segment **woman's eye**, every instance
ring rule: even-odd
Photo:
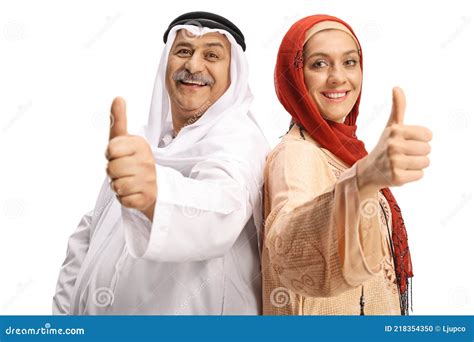
[[[322,68],[329,65],[328,64],[326,61],[319,60],[317,61],[313,64],[313,67],[318,68]]]
[[[353,59],[349,59],[351,60],[348,60],[344,63],[349,66],[353,66],[357,65],[357,61]]]

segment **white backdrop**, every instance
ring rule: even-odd
[[[411,245],[415,276],[413,286],[414,314],[474,314],[474,223],[470,215],[474,211],[472,170],[473,162],[473,110],[469,104],[473,96],[473,12],[471,2],[359,1],[274,1],[270,2],[178,1],[9,1],[1,0],[0,5],[0,309],[0,314],[49,314],[59,268],[65,256],[67,239],[84,213],[91,210],[106,172],[104,153],[108,136],[108,113],[112,99],[121,94],[128,102],[129,131],[133,132],[146,123],[154,79],[163,46],[162,36],[169,22],[182,13],[195,10],[213,11],[229,18],[241,28],[246,37],[251,76],[251,87],[255,96],[253,111],[273,147],[287,130],[289,118],[274,95],[273,71],[278,47],[285,32],[297,19],[311,14],[322,13],[338,16],[352,25],[361,42],[365,60],[364,86],[358,125],[360,138],[364,140],[369,151],[374,147],[390,113],[392,87],[399,84],[408,96],[405,123],[427,125],[434,133],[430,166],[422,180],[394,190],[403,211]]]

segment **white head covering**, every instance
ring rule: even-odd
[[[169,101],[169,95],[165,83],[166,72],[168,57],[178,31],[182,29],[189,31],[193,35],[198,36],[213,32],[218,32],[225,35],[231,44],[231,59],[230,66],[231,84],[225,93],[207,110],[203,116],[193,124],[182,128],[189,130],[190,127],[205,126],[227,114],[231,111],[243,116],[251,115],[248,111],[253,98],[248,85],[248,65],[242,49],[231,34],[221,29],[213,29],[189,25],[177,25],[170,30],[168,37],[167,43],[161,57],[154,88],[148,126],[146,126],[146,135],[149,141],[153,145],[157,145],[165,127],[167,122],[171,122],[171,111]],[[190,139],[187,132],[186,140]],[[203,129],[204,134],[207,130]]]
[[[145,136],[152,146],[152,150],[156,161],[160,165],[174,168],[186,175],[200,162],[210,162],[214,159],[219,159],[223,161],[233,162],[226,171],[242,184],[247,186],[250,194],[260,194],[250,199],[254,210],[254,218],[257,229],[261,227],[262,219],[261,204],[262,198],[261,189],[263,185],[263,175],[260,169],[251,166],[261,164],[261,158],[265,158],[269,151],[269,147],[259,127],[250,111],[250,106],[253,99],[248,83],[248,65],[242,49],[231,34],[224,30],[188,25],[176,25],[169,33],[167,43],[162,55],[154,87],[148,124],[145,128]],[[165,85],[167,63],[169,54],[177,33],[182,28],[197,36],[213,32],[218,32],[226,36],[231,44],[231,53],[230,72],[231,82],[229,87],[223,95],[194,123],[182,128],[172,143],[163,148],[157,148],[158,143],[165,133],[171,122],[171,112],[169,95]],[[234,170],[236,162],[241,165],[240,170]],[[248,150],[255,151],[249,156]],[[255,160],[247,160],[250,156]],[[245,179],[239,179],[243,174]]]

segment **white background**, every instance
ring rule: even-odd
[[[365,65],[364,82],[358,126],[359,137],[364,140],[369,151],[374,147],[385,124],[391,108],[391,88],[397,84],[405,90],[407,98],[406,123],[425,125],[434,132],[430,167],[421,181],[394,190],[404,214],[414,262],[414,314],[474,314],[473,177],[473,41],[474,36],[473,11],[470,2],[398,1],[299,1],[177,1],[1,1],[0,9],[0,314],[49,314],[57,276],[66,252],[66,242],[84,213],[92,209],[105,173],[104,151],[107,143],[109,107],[114,96],[121,95],[128,101],[129,130],[133,132],[146,123],[155,75],[163,45],[162,36],[170,21],[184,12],[199,10],[216,12],[234,21],[246,35],[251,76],[251,87],[255,96],[253,111],[273,147],[286,131],[289,119],[274,94],[273,71],[278,47],[285,32],[297,20],[310,14],[323,13],[338,16],[352,25],[362,44]]]

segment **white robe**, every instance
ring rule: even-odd
[[[225,31],[181,25],[171,31],[162,56],[154,89],[149,122],[142,134],[150,142],[156,162],[158,194],[153,224],[139,211],[122,207],[105,180],[93,211],[84,216],[76,230],[69,239],[66,259],[61,268],[53,301],[53,314],[183,314],[188,315],[261,314],[261,285],[259,249],[259,230],[262,221],[261,198],[265,157],[269,150],[268,144],[249,110],[252,97],[247,84],[248,70],[243,51],[230,34]],[[231,43],[231,85],[224,95],[194,124],[184,127],[174,140],[169,139],[171,116],[168,96],[164,84],[167,57],[177,31],[182,28],[200,34],[217,31],[226,35]]]

